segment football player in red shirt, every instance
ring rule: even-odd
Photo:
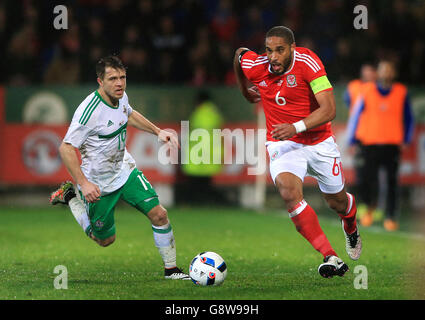
[[[266,33],[265,43],[266,53],[260,55],[246,48],[237,48],[234,58],[234,68],[239,88],[246,99],[254,104],[261,101],[266,118],[267,136],[266,146],[270,157],[270,173],[297,230],[318,251],[323,255],[324,260],[318,269],[319,274],[327,278],[344,275],[349,268],[336,254],[322,230],[315,212],[303,198],[303,181],[305,176],[311,176],[317,179],[321,191],[328,204],[341,218],[346,241],[346,252],[353,261],[359,259],[362,247],[361,240],[356,222],[356,208],[354,196],[345,191],[344,178],[342,170],[340,154],[331,129],[331,121],[335,118],[336,110],[332,87],[327,78],[325,69],[321,61],[314,52],[306,48],[296,47],[293,31],[283,26],[275,26]]]

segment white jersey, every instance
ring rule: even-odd
[[[63,141],[72,145],[80,151],[82,160],[81,169],[89,181],[97,185],[100,188],[102,196],[111,193],[124,185],[132,171],[136,166],[135,160],[127,151],[125,146],[127,133],[126,129],[129,115],[132,113],[132,109],[128,102],[128,98],[125,92],[117,107],[114,107],[105,102],[96,90],[88,96],[78,107],[74,114],[71,124]]]

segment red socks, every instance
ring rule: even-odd
[[[289,209],[289,214],[298,232],[318,251],[322,254],[324,258],[329,255],[338,256],[332,248],[326,236],[323,232],[321,228],[316,214],[314,210],[309,206],[305,200],[303,200],[293,208]]]
[[[346,233],[351,234],[355,231],[357,226],[356,221],[356,213],[357,211],[354,196],[349,193],[347,193],[348,200],[348,204],[346,212],[346,215],[339,214],[339,215],[343,221],[344,229]]]

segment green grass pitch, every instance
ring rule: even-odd
[[[128,206],[120,206],[115,212],[117,235],[116,243],[104,249],[87,238],[66,207],[20,209],[0,207],[0,299],[146,299],[153,300],[254,299],[258,300],[319,299],[424,299],[425,242],[423,238],[412,236],[405,232],[388,233],[377,227],[370,229],[361,229],[364,247],[362,257],[357,261],[351,261],[346,254],[344,238],[338,216],[319,215],[321,224],[335,250],[350,267],[350,271],[343,278],[323,279],[316,271],[323,258],[296,231],[286,212],[273,210],[263,213],[240,209],[177,208],[168,210],[176,239],[178,265],[186,271],[192,258],[201,251],[214,251],[222,255],[228,266],[228,275],[223,285],[215,287],[197,287],[190,281],[173,281],[164,279],[161,259],[153,241],[152,230],[147,218]],[[58,265],[66,266],[68,273],[68,289],[54,289],[54,268]],[[356,289],[354,285],[356,277],[361,273],[353,273],[357,264],[367,268],[367,289]]]

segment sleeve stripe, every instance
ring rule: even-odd
[[[90,101],[88,105],[86,107],[79,121],[80,124],[82,124],[84,119],[91,108],[99,99],[95,94],[94,96]]]
[[[249,65],[249,64],[251,65],[255,63],[259,63],[261,62],[268,61],[267,57],[262,58],[264,59],[259,59],[259,58],[254,61],[253,60],[245,59],[241,62],[242,64]]]
[[[295,59],[296,61],[300,61],[306,63],[315,73],[320,70],[318,69],[312,65],[309,61],[296,57]]]
[[[320,70],[320,66],[310,55],[304,54],[300,54],[297,52],[296,51],[296,55],[298,55],[302,58],[304,58],[309,61],[319,70]]]
[[[252,67],[267,63],[268,63],[268,60],[260,62],[257,62],[253,64],[244,64],[243,63],[242,68],[247,69],[251,69]]]
[[[86,108],[85,112],[85,116],[84,117],[80,122],[82,125],[86,125],[93,112],[96,108],[100,102],[100,99],[97,99],[95,103],[94,102],[90,108]]]

